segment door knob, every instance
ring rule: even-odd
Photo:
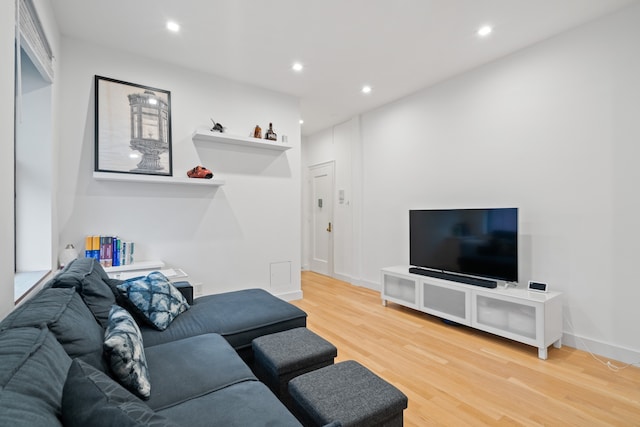
[[[332,225],[330,221],[328,224],[328,226],[326,230],[328,232],[332,232]]]

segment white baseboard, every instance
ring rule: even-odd
[[[335,278],[349,283],[353,285],[370,289],[375,291],[380,292],[381,288],[380,284],[375,282],[363,281],[365,280],[355,278],[351,276],[338,273],[335,273]]]
[[[360,279],[359,282],[358,286],[364,287],[375,291],[379,292],[381,291],[381,287],[380,283],[364,280]]]
[[[640,365],[640,351],[634,350],[587,338],[564,332],[562,339],[562,344],[571,347],[591,353],[606,364],[611,358],[611,363],[615,364],[616,361],[628,364]]]
[[[277,297],[285,301],[290,301],[299,300],[303,298],[303,294],[302,290],[297,290],[299,291],[295,291],[289,292],[276,294]]]
[[[353,279],[351,276],[339,273],[335,272],[337,273],[334,273],[334,278],[339,280],[353,284]]]

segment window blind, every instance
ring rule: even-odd
[[[19,45],[26,53],[34,64],[45,80],[52,83],[54,78],[53,54],[32,0],[18,0],[17,20],[19,28]]]

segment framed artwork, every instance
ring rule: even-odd
[[[172,176],[171,109],[169,91],[107,78],[95,75],[95,171],[108,172]]]

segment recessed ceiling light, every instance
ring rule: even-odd
[[[366,94],[371,93],[372,89],[371,86],[367,85],[366,85],[362,87],[361,91]]]
[[[299,124],[302,124],[300,125],[304,124],[304,120],[302,119],[301,119],[299,120]]]
[[[300,62],[296,62],[292,65],[292,69],[297,72],[299,72],[303,70],[303,64],[299,63]]]
[[[493,30],[491,26],[487,25],[480,27],[477,32],[478,35],[482,37],[485,37],[489,35],[492,31]]]
[[[166,25],[166,28],[171,31],[174,32],[178,32],[180,29],[180,25],[173,21],[168,21]]]

